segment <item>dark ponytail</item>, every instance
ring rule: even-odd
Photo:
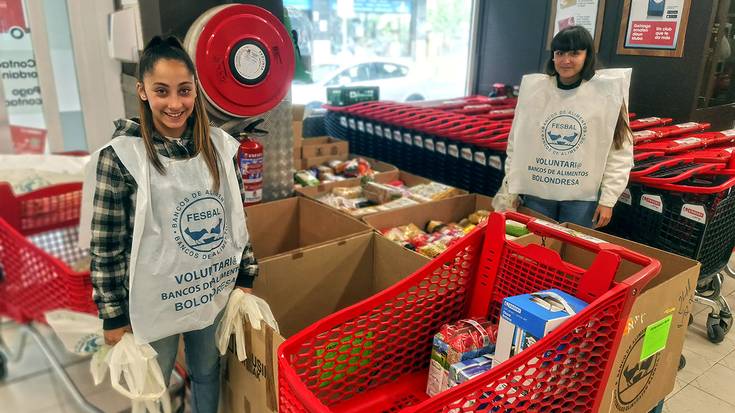
[[[154,36],[145,47],[139,59],[137,75],[138,80],[142,85],[146,74],[152,72],[157,62],[164,59],[177,61],[183,63],[194,77],[195,81],[196,96],[194,104],[194,110],[192,116],[194,120],[193,129],[193,135],[196,155],[202,152],[213,180],[213,190],[218,192],[220,184],[220,177],[218,165],[218,157],[213,144],[209,136],[209,120],[204,106],[194,63],[177,38],[172,36],[165,38]],[[138,97],[142,137],[144,141],[148,159],[159,173],[165,174],[165,168],[159,158],[152,139],[153,124],[152,113],[148,102]]]

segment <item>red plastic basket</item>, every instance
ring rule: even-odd
[[[44,313],[50,310],[61,308],[96,314],[97,310],[92,298],[92,288],[89,272],[75,272],[63,261],[31,242],[29,236],[36,238],[51,231],[78,227],[81,198],[81,183],[56,185],[15,197],[7,183],[1,183],[0,188],[0,314],[22,323],[33,321],[45,322]]]
[[[638,293],[659,271],[661,263],[619,247],[588,237],[574,237],[568,230],[514,213],[505,213],[507,217],[526,223],[529,230],[547,238],[556,238],[568,245],[591,251],[597,255],[588,270],[563,262],[558,253],[540,245],[523,246],[505,239],[505,216],[494,212],[486,228],[478,228],[414,274],[381,293],[316,323],[289,339],[279,349],[279,396],[281,412],[489,412],[502,411],[525,412],[594,412],[598,410],[630,310]],[[587,301],[591,304],[552,333],[521,353],[490,371],[430,399],[425,392],[432,338],[443,324],[471,316],[487,316],[497,323],[502,302],[505,297],[557,287]],[[638,272],[621,282],[612,282],[622,259],[637,264]]]

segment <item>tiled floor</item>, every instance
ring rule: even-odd
[[[664,411],[670,413],[735,413],[735,331],[727,336],[722,343],[715,345],[707,340],[704,325],[708,312],[706,307],[694,304],[695,323],[688,330],[684,351],[687,362],[686,366],[677,376],[675,389],[667,398]],[[8,364],[9,376],[5,382],[0,383],[0,413],[29,413],[52,412],[83,413],[77,406],[51,371],[47,361],[36,344],[29,339],[23,357],[19,362]],[[92,383],[88,359],[76,357],[66,352],[59,341],[49,329],[41,326],[40,330],[50,343],[71,377],[89,402],[105,412],[118,412],[129,411],[129,403],[106,383],[96,387]],[[735,279],[726,279],[724,291],[731,306],[735,309]],[[18,338],[18,328],[12,327],[2,329],[3,338],[12,345]]]

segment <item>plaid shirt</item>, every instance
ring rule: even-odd
[[[135,205],[137,185],[132,176],[119,159],[113,148],[108,146],[100,152],[96,173],[96,188],[93,205],[91,252],[91,279],[94,289],[93,296],[106,330],[122,327],[129,324],[128,307],[128,280],[130,256],[135,215]],[[163,137],[154,130],[153,135],[154,144],[159,155],[174,159],[188,159],[194,152],[194,143],[190,126],[179,140],[173,141]],[[238,276],[234,285],[251,288],[258,273],[258,265],[249,241],[243,253]],[[116,130],[113,136],[141,136],[138,120],[119,120],[115,122]],[[237,173],[241,194],[244,201],[244,191],[241,174]],[[236,157],[235,168],[239,171]]]

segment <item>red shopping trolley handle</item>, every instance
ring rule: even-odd
[[[626,279],[622,282],[633,287],[635,292],[640,291],[659,273],[661,264],[656,260],[615,244],[551,223],[534,218],[512,211],[507,211],[503,213],[505,217],[525,224],[528,230],[538,235],[554,238],[580,247],[590,251],[599,253],[598,257],[587,270],[589,277],[585,277],[580,283],[579,290],[589,292],[588,297],[578,297],[583,300],[593,298],[598,294],[607,292],[613,279],[602,274],[610,274],[614,277],[617,267],[613,270],[607,268],[614,259],[609,254],[617,256],[617,261],[622,258],[643,268],[637,274]]]
[[[648,185],[657,185],[675,183],[680,182],[689,178],[696,174],[704,174],[725,168],[723,164],[713,164],[703,164],[696,166],[698,164],[685,165],[677,170],[667,171],[661,171],[660,177],[655,175],[657,171],[652,172],[654,175],[638,176],[634,177],[631,173],[631,180],[640,183]]]
[[[678,183],[649,184],[649,186],[660,189],[673,192],[680,192],[698,194],[711,194],[720,193],[735,187],[735,170],[727,169],[720,169],[709,174],[716,175],[730,176],[730,178],[725,180],[723,183],[715,186],[702,186],[686,185]]]
[[[635,178],[645,176],[657,171],[659,171],[667,167],[671,167],[684,164],[692,164],[694,159],[681,157],[652,156],[642,159],[636,160],[636,164],[630,174],[630,178]]]

